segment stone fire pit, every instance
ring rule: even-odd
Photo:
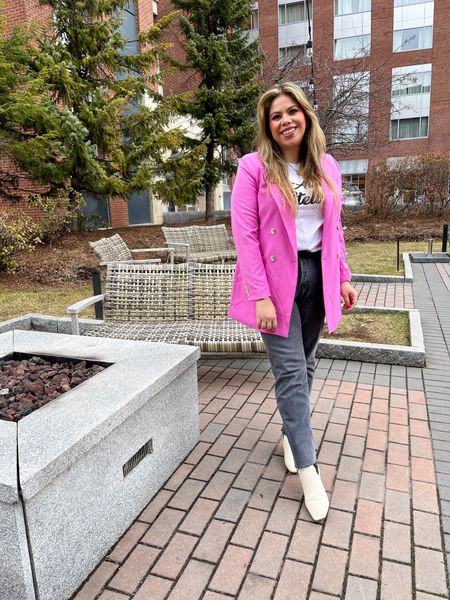
[[[200,354],[198,348],[15,330],[0,334],[0,358],[16,353],[83,359],[114,364],[16,423],[0,421],[0,600],[64,600],[70,597],[198,441],[199,434],[196,362]]]

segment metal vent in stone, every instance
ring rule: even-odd
[[[150,439],[124,464],[122,468],[124,477],[128,475],[147,455],[152,454],[153,450],[153,446],[152,439]]]

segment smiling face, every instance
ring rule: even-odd
[[[296,100],[290,96],[283,94],[274,99],[269,110],[269,126],[272,137],[280,149],[283,159],[289,162],[297,163],[300,159],[299,151],[301,143],[305,133],[307,124],[305,114]]]

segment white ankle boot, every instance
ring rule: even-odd
[[[328,497],[320,477],[320,473],[314,464],[304,468],[300,468],[298,472],[303,489],[306,508],[315,522],[324,519],[327,514],[329,507],[329,502]]]
[[[296,473],[297,471],[292,451],[287,437],[283,434],[283,441],[284,459],[285,465],[288,471],[292,473]]]

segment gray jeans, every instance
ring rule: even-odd
[[[312,253],[303,251],[298,253],[298,277],[288,337],[286,338],[272,334],[261,333],[275,378],[275,391],[278,409],[283,420],[283,432],[288,438],[297,468],[307,467],[317,461],[312,433],[310,413],[310,393],[315,370],[315,353],[324,320],[321,262],[321,252]]]

